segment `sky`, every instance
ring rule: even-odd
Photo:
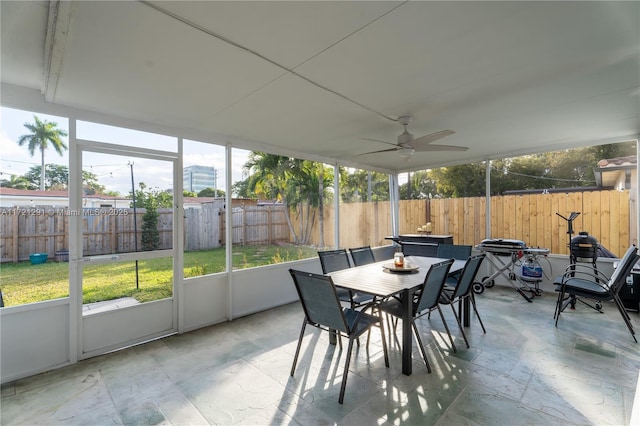
[[[99,184],[105,186],[106,191],[114,191],[127,196],[131,190],[131,175],[133,171],[135,188],[143,181],[147,187],[162,190],[171,188],[173,175],[169,171],[171,163],[136,157],[127,157],[85,152],[83,156],[83,170],[90,172],[97,176]],[[24,175],[33,165],[40,165],[40,155],[37,151],[33,157],[29,154],[27,146],[20,146],[16,143],[20,136],[29,133],[24,124],[34,122],[34,113],[10,108],[0,108],[0,179],[10,179],[10,175]],[[171,137],[92,123],[78,122],[76,136],[80,139],[177,152],[177,140]],[[183,150],[183,166],[199,165],[213,167],[218,170],[216,189],[225,190],[226,180],[224,146],[185,140]],[[243,180],[243,166],[247,161],[249,151],[233,148],[232,155],[232,182]],[[64,151],[62,157],[52,148],[45,150],[45,163],[69,166],[68,151]],[[66,118],[37,113],[39,119],[57,123],[58,127],[68,132],[68,122]],[[406,183],[406,174],[399,174],[399,184]],[[68,147],[68,136],[63,140]]]
[[[83,170],[90,171],[98,177],[99,184],[104,185],[107,191],[116,191],[125,196],[131,189],[131,174],[133,168],[134,181],[136,188],[142,181],[149,187],[163,190],[172,187],[172,174],[169,170],[171,163],[136,157],[126,157],[86,152],[83,155]],[[38,151],[32,158],[26,145],[21,147],[17,143],[18,138],[23,135],[29,133],[24,124],[34,122],[34,113],[7,108],[0,108],[0,179],[9,179],[11,174],[24,175],[33,165],[40,165],[40,155]],[[165,136],[84,122],[77,125],[77,136],[81,139],[115,143],[122,145],[144,147],[177,152],[177,139]],[[225,163],[225,151],[223,146],[191,141],[184,141],[183,166],[197,165],[212,166],[218,170],[217,189],[225,189],[226,182]],[[233,182],[242,180],[242,167],[246,162],[249,151],[233,149]],[[45,151],[45,163],[68,166],[68,150],[61,156],[51,148]],[[66,118],[37,113],[40,119],[58,123],[59,128],[68,131],[68,122]],[[64,140],[68,147],[68,136]]]

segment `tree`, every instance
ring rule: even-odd
[[[251,199],[256,199],[256,195],[250,191],[249,186],[249,178],[247,177],[246,179],[232,183],[232,191],[233,195],[240,198]]]
[[[389,178],[387,174],[376,172],[371,172],[364,170],[357,170],[352,173],[343,173],[341,170],[341,186],[340,195],[343,202],[364,202],[389,201]]]
[[[513,158],[495,160],[491,162],[491,195],[499,195],[508,190],[528,190],[591,186],[595,184],[594,170],[599,160],[631,155],[636,155],[634,143],[620,143],[529,155]],[[486,167],[484,162],[431,170],[428,175],[437,185],[438,196],[447,197],[469,197],[485,195],[485,179]]]
[[[196,198],[199,196],[196,192],[187,190],[183,190],[183,197],[187,197]]]
[[[159,234],[157,227],[159,215],[155,206],[152,203],[147,206],[144,214],[142,218],[143,224],[142,223],[141,237],[142,249],[146,251],[154,250],[158,248],[160,243]]]
[[[23,176],[12,174],[9,180],[5,179],[0,180],[0,187],[12,188],[19,189],[29,189],[31,183]]]
[[[68,187],[69,170],[67,166],[54,164],[50,164],[48,168],[49,170],[46,176],[45,183],[45,190],[51,190],[55,189],[60,190],[66,190]],[[98,183],[98,178],[94,173],[82,170],[83,188],[84,193],[88,195],[99,194],[103,194],[105,190],[105,186]],[[38,188],[38,182],[41,182],[41,166],[32,166],[24,176],[29,183],[29,188],[32,189]]]
[[[166,191],[161,191],[157,188],[150,188],[143,182],[139,182],[139,189],[135,193],[135,207],[145,208],[145,212],[142,218],[143,223],[141,233],[142,250],[156,250],[159,246],[159,232],[157,228],[159,216],[157,210],[159,208],[170,208],[173,204],[173,198],[172,194]]]
[[[290,170],[289,187],[289,191],[287,191],[287,201],[290,206],[296,208],[300,206],[299,213],[306,213],[300,222],[301,226],[299,240],[301,244],[308,244],[315,221],[315,212],[318,211],[318,215],[320,238],[319,245],[324,247],[324,217],[323,213],[324,207],[324,201],[331,198],[331,193],[329,189],[332,185],[333,178],[333,174],[330,170],[325,170],[324,164],[312,161],[295,159],[291,159],[292,165]]]
[[[173,195],[169,192],[160,190],[156,187],[154,188],[150,188],[143,182],[139,182],[139,189],[135,191],[135,207],[143,208],[147,208],[150,206],[156,208],[171,208],[173,205]],[[130,207],[134,207],[133,202],[132,202]],[[129,195],[133,196],[130,190]]]
[[[317,162],[286,157],[260,152],[251,152],[244,168],[249,174],[246,185],[246,194],[251,198],[260,198],[282,202],[285,208],[285,217],[295,244],[304,244],[308,243],[315,218],[315,209],[323,207],[324,200],[329,197],[333,179],[333,173],[325,169],[324,165]],[[300,217],[300,229],[298,234],[294,228],[291,219],[291,211],[295,207]],[[244,184],[233,187],[235,192],[245,191]],[[321,216],[318,220],[324,220]]]
[[[83,170],[82,173],[83,185],[83,189],[87,195],[99,194],[105,194],[106,189],[104,185],[99,184],[97,175],[89,171]]]
[[[45,190],[45,176],[46,172],[45,161],[45,150],[51,145],[60,156],[67,147],[61,138],[67,136],[67,132],[63,129],[59,129],[57,123],[42,120],[34,115],[34,123],[24,123],[24,125],[31,133],[26,134],[19,137],[17,143],[21,146],[27,144],[30,155],[34,156],[36,150],[39,150],[41,154],[41,169],[40,190]]]
[[[426,199],[435,197],[437,190],[437,186],[435,182],[427,171],[417,171],[410,175],[406,184],[400,185],[399,189],[400,199]]]
[[[197,193],[198,198],[199,197],[225,197],[225,191],[218,189],[210,188],[210,187],[204,189]]]
[[[435,169],[430,171],[430,176],[436,183],[438,194],[445,198],[472,197],[485,194],[485,168],[483,163],[476,163]]]
[[[294,243],[299,244],[298,237],[293,227],[290,216],[287,192],[287,178],[291,176],[291,171],[293,164],[289,158],[262,152],[250,152],[248,160],[244,167],[250,174],[248,179],[247,190],[260,197],[271,200],[282,201],[285,208],[285,214],[290,231],[294,238]]]

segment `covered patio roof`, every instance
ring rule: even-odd
[[[634,140],[640,130],[640,2],[459,2],[397,1],[213,2],[171,1],[89,2],[1,2],[1,49],[2,106],[25,108],[27,98],[122,119],[136,127],[161,128],[184,137],[392,173],[437,167],[581,146]],[[395,152],[360,155],[389,148],[403,130],[397,119],[403,115],[414,118],[407,129],[417,137],[445,130],[456,132],[434,143],[470,148],[465,151],[416,152],[408,159]]]

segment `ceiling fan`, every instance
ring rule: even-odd
[[[438,151],[467,151],[468,147],[445,145],[432,145],[431,143],[447,136],[454,134],[455,132],[451,130],[445,130],[437,132],[417,138],[412,134],[408,132],[407,127],[412,120],[412,116],[400,116],[397,121],[405,127],[403,133],[398,136],[396,144],[376,139],[364,138],[363,139],[381,142],[394,147],[386,149],[364,153],[359,155],[363,155],[394,151],[403,157],[411,157],[415,152]]]

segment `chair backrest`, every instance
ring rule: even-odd
[[[403,253],[406,256],[415,256],[432,257],[436,256],[437,252],[437,244],[433,243],[407,242],[401,243]]]
[[[418,312],[433,308],[438,305],[440,296],[444,287],[450,269],[455,259],[450,259],[432,265],[429,270],[426,276],[420,292],[420,296],[416,306],[415,311]]]
[[[452,300],[468,295],[472,289],[472,285],[476,275],[482,262],[486,256],[484,253],[469,257],[464,267],[459,280],[452,297]]]
[[[355,267],[356,266],[364,265],[374,263],[375,259],[374,254],[370,246],[363,246],[365,247],[351,248],[349,250]]]
[[[471,256],[472,246],[470,245],[439,244],[437,248],[437,257],[447,259],[452,258],[458,260],[467,260]]]
[[[302,305],[306,317],[309,322],[318,325],[343,332],[348,334],[349,331],[342,307],[337,296],[335,286],[330,276],[316,274],[290,269],[289,271],[292,277]]]
[[[626,281],[626,277],[630,274],[632,269],[638,261],[639,257],[637,251],[637,247],[631,246],[625,253],[611,277],[608,283],[609,287],[614,293],[618,292]]]
[[[338,249],[336,250],[322,251],[318,251],[319,258],[321,263],[322,269],[325,274],[336,271],[349,268],[351,267],[349,260],[349,256],[346,249]]]

